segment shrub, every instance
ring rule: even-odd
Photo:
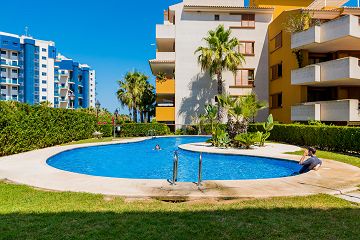
[[[287,143],[296,145],[305,146],[312,146],[321,149],[329,151],[346,152],[360,152],[360,127],[345,127],[337,126],[311,125],[289,124],[275,124],[270,136],[269,140]],[[262,130],[262,124],[251,124],[249,130],[249,131],[254,132]]]
[[[152,135],[153,130],[155,135],[166,135],[170,134],[170,130],[168,126],[164,124],[158,123],[129,123],[121,125],[120,136],[123,137],[130,137],[147,136],[151,134]]]
[[[213,135],[212,134],[212,138],[207,141],[208,142],[212,144],[213,146],[218,147],[227,147],[230,145],[231,141],[227,132],[222,128],[221,129],[221,125],[217,125],[215,129],[215,131]]]
[[[56,145],[88,138],[92,137],[92,133],[96,130],[96,115],[80,111],[76,111],[63,109],[57,109],[40,106],[31,106],[27,104],[12,102],[6,102],[2,101],[0,104],[0,156],[8,155]]]
[[[249,132],[247,133],[242,133],[235,136],[234,141],[236,141],[240,143],[240,145],[244,146],[246,149],[250,149],[252,145],[255,145],[255,143],[259,143],[261,140],[262,133],[260,132]]]

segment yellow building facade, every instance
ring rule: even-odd
[[[356,16],[349,17],[349,15],[360,15],[359,8],[345,8],[341,6],[345,1],[328,1],[335,6],[327,5],[322,7],[318,4],[326,4],[326,1],[315,1],[259,0],[254,0],[249,3],[256,7],[271,7],[275,8],[273,21],[269,25],[268,33],[269,45],[269,103],[270,113],[273,114],[275,120],[284,123],[299,121],[320,120],[318,121],[341,123],[341,124],[360,121],[359,108],[360,93],[359,80],[350,75],[356,74],[354,69],[359,65],[358,61],[360,48],[352,38],[360,36],[352,36],[351,32],[341,37],[341,29],[352,28],[360,28],[356,25],[352,26],[345,22],[347,18],[356,18],[352,21],[359,21]],[[317,24],[308,30],[298,33],[291,33],[287,31],[286,24],[291,17],[306,12]],[[302,59],[300,67],[295,52],[299,52]],[[312,32],[318,38],[311,42],[311,38],[307,39]],[[322,35],[329,36],[329,40],[321,42]],[[340,76],[342,71],[350,71],[349,75]],[[295,41],[306,42],[297,46]],[[336,35],[336,30],[340,34],[331,39],[332,34]],[[345,64],[342,68],[338,66]],[[350,60],[354,62],[349,64]]]
[[[268,58],[267,71],[269,76],[268,91],[269,112],[273,115],[275,120],[282,123],[303,122],[314,120],[343,124],[360,123],[360,25],[360,8],[347,8],[342,6],[348,0],[250,0],[250,9],[267,10],[272,9],[272,18],[267,30],[267,44]],[[162,81],[157,81],[156,88],[158,106],[156,110],[156,117],[158,121],[174,125],[176,118],[175,96],[176,92],[174,76],[175,70],[175,34],[170,31],[175,21],[171,16],[171,11],[167,11],[165,15],[166,30],[170,30],[166,36],[157,40],[160,52],[158,58],[165,56],[161,61],[150,61],[153,72],[164,72],[169,79]],[[306,13],[311,19],[309,28],[298,32],[291,32],[286,28],[290,18]],[[230,16],[235,16],[240,14],[231,12]],[[219,15],[215,15],[215,21],[219,19]],[[162,33],[159,28],[159,35],[167,33]],[[219,12],[226,10],[219,8]]]

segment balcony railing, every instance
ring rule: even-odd
[[[318,46],[325,46],[328,52],[334,51],[345,48],[349,50],[354,50],[358,49],[360,34],[359,17],[352,15],[346,15],[342,17],[325,23],[324,23],[319,26],[315,26],[305,31],[300,32],[292,34],[291,41],[291,49],[307,49],[312,50]],[[353,37],[356,42],[352,41],[349,46],[349,37]],[[336,44],[330,42],[336,40],[337,40]],[[355,49],[348,49],[352,47]]]
[[[175,25],[165,24],[167,25],[156,25],[156,38],[159,39],[175,39]]]
[[[16,96],[0,96],[0,100],[7,101],[18,101],[19,100],[18,96],[14,97]]]
[[[19,83],[18,84],[18,79],[12,79],[8,78],[4,79],[2,78],[1,77],[0,82],[6,84],[11,84],[18,85]]]
[[[360,121],[359,100],[355,99],[347,99],[343,100],[326,101],[314,102],[310,102],[302,104],[296,106],[292,106],[291,113],[291,117],[292,121],[304,121],[315,120],[322,121],[339,122],[343,121],[348,122],[356,122]]]
[[[332,85],[336,86],[341,85],[360,85],[360,60],[357,58],[351,57],[342,58],[317,64],[310,65],[306,67],[298,69],[292,70],[291,75],[291,81],[292,85]]]

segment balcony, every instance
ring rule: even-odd
[[[159,39],[175,39],[175,25],[169,24],[159,24],[157,25],[156,26],[156,38]]]
[[[175,94],[175,80],[173,79],[168,79],[164,81],[156,81],[156,93],[159,94]]]
[[[175,52],[157,52],[156,55],[156,59],[151,60],[149,61],[153,74],[155,75],[160,72],[166,73],[170,75],[171,73],[172,75],[175,69]]]
[[[292,70],[291,75],[291,81],[292,85],[300,85],[333,86],[338,86],[345,85],[350,86],[360,86],[360,61],[358,58],[350,57],[339,59],[311,65],[303,68]]]
[[[304,49],[308,50],[312,52],[330,52],[340,50],[357,50],[360,43],[360,32],[359,17],[351,15],[347,15],[340,18],[324,23],[319,26],[315,26],[305,31],[292,34],[291,41],[291,49]]]
[[[159,61],[175,61],[175,52],[157,52],[156,55],[156,60]]]
[[[360,121],[359,100],[353,99],[348,99],[344,100],[340,100],[317,102],[311,102],[291,107],[291,121],[303,121],[316,120],[320,121],[341,122],[356,122]]]
[[[1,78],[0,81],[1,84],[10,85],[19,85],[18,80],[19,79],[4,78],[6,79]]]
[[[156,43],[158,51],[165,52],[172,52],[176,50],[174,48],[175,44],[175,25],[167,24],[163,25],[157,25],[156,28]]]
[[[164,122],[175,121],[175,107],[156,107],[156,120],[160,122]]]
[[[1,95],[0,100],[7,101],[18,101],[19,97],[18,99],[18,96],[2,96]]]
[[[0,66],[5,67],[16,68],[20,68],[18,62],[18,61],[7,60],[1,59]]]

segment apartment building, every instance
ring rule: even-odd
[[[217,92],[217,82],[206,73],[202,72],[194,53],[197,48],[205,44],[203,40],[209,30],[213,30],[221,24],[232,31],[232,36],[237,38],[240,42],[239,51],[244,54],[246,61],[238,69],[235,74],[228,72],[223,73],[224,85],[224,91],[233,96],[241,96],[254,93],[262,100],[268,100],[268,87],[269,83],[268,72],[268,38],[267,31],[273,15],[274,7],[244,7],[244,1],[236,0],[186,0],[168,8],[164,13],[164,23],[156,26],[156,43],[157,47],[156,58],[149,61],[154,76],[165,75],[165,79],[156,82],[157,103],[156,114],[157,121],[169,124],[192,124],[192,118],[203,113],[205,104],[214,103]],[[260,112],[257,120],[264,120],[268,114],[267,109]]]
[[[359,106],[360,94],[360,27],[359,23],[360,9],[343,7],[347,0],[340,0],[292,1],[292,6],[288,6],[288,1],[282,1],[256,0],[251,3],[258,7],[273,7],[278,14],[269,26],[269,95],[270,111],[276,120],[286,123],[293,122],[306,122],[310,120],[316,120],[338,124],[355,124],[360,122]],[[283,23],[287,21],[291,15],[301,14],[308,12],[314,25],[305,31],[294,33],[287,32]],[[301,56],[301,63],[298,63],[295,52]]]
[[[69,94],[69,91],[65,93],[60,82],[61,78],[59,75],[59,71],[63,65],[61,57],[57,59],[57,52],[54,42],[35,39],[28,36],[20,36],[8,33],[0,32],[0,42],[1,60],[0,64],[1,70],[0,88],[1,86],[0,100],[9,100],[27,103],[32,105],[47,101],[54,107],[74,108],[94,106],[95,102],[95,71],[90,69],[87,65],[78,65],[81,75],[80,80],[76,81],[77,84],[74,93],[75,97],[71,106],[69,95],[64,96],[64,94]],[[61,97],[62,95],[68,101],[66,105]],[[77,74],[74,69],[70,69],[71,74]],[[70,87],[68,82],[66,86]]]
[[[190,124],[192,118],[200,113],[206,103],[213,102],[216,94],[216,83],[207,75],[201,72],[194,52],[197,47],[205,44],[202,40],[209,30],[214,29],[221,24],[232,30],[232,35],[240,41],[239,51],[244,54],[246,61],[237,71],[235,76],[229,72],[224,74],[226,92],[234,96],[240,96],[254,92],[261,99],[269,101],[269,109],[260,113],[257,120],[263,120],[268,113],[273,114],[275,120],[285,123],[315,120],[338,124],[355,124],[360,122],[359,104],[360,96],[360,20],[360,8],[343,7],[348,0],[251,0],[249,7],[245,7],[243,1],[186,0],[181,3],[171,6],[164,13],[164,23],[156,26],[156,40],[157,46],[156,59],[150,61],[151,68],[155,76],[159,73],[165,73],[167,78],[156,82],[157,102],[156,116],[158,121],[173,124]],[[286,23],[290,17],[307,12],[312,17],[312,26],[305,31],[294,33],[287,32]],[[300,65],[295,53],[302,59]]]
[[[38,40],[24,36],[20,37],[16,35],[0,32],[0,41],[1,61],[0,65],[1,69],[1,100],[10,100],[24,102],[31,104],[36,104],[43,101],[49,101],[53,103],[54,95],[54,86],[53,82],[54,76],[54,60],[56,55],[55,42]]]
[[[95,107],[95,71],[90,69],[88,65],[84,64],[80,64],[64,56],[59,54],[56,59],[55,65],[55,75],[58,77],[55,81],[55,106],[61,108],[84,108]]]

